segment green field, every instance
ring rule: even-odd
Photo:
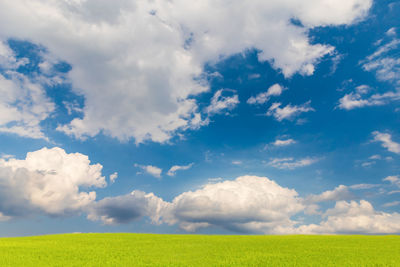
[[[166,235],[144,234],[67,234],[31,237],[11,238],[0,238],[0,266],[400,266],[400,236],[226,236],[204,235]]]

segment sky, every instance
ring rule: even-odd
[[[285,0],[219,1],[105,0],[0,0],[0,236],[17,236],[80,232],[116,232],[202,234],[400,234],[400,2],[393,0]]]

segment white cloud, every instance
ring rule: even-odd
[[[193,163],[189,163],[191,164],[181,166],[179,165],[175,165],[170,168],[167,173],[167,175],[171,176],[175,176],[176,172],[182,170],[186,170],[190,169],[193,165]]]
[[[7,70],[14,70],[21,66],[25,65],[30,62],[27,58],[17,59],[14,53],[7,43],[1,40],[0,41],[0,67]]]
[[[366,168],[370,167],[375,164],[377,163],[375,161],[371,161],[369,162],[364,162],[360,165],[365,168]]]
[[[372,188],[378,187],[381,185],[377,184],[357,184],[349,186],[350,189],[359,190],[371,189]]]
[[[383,147],[387,149],[388,149],[388,151],[398,154],[400,154],[400,144],[392,140],[392,136],[390,134],[386,133],[382,133],[378,131],[374,131],[372,134],[374,135],[374,141],[381,142]]]
[[[44,120],[49,117],[54,110],[55,106],[46,95],[43,85],[42,77],[38,76],[30,78],[16,71],[19,66],[24,65],[28,62],[26,59],[17,59],[12,50],[0,38],[0,69],[4,69],[3,75],[0,72],[0,132],[16,134],[25,137],[40,139],[47,139],[43,133],[40,124]]]
[[[389,29],[386,33],[386,35],[391,36],[397,35],[396,34],[396,28],[393,27]]]
[[[109,176],[109,179],[111,184],[115,182],[115,181],[118,177],[118,172],[115,172]]]
[[[258,94],[256,97],[250,97],[247,101],[248,104],[263,104],[267,102],[270,98],[272,96],[277,96],[281,95],[282,91],[288,89],[278,84],[273,84],[266,92]]]
[[[298,106],[289,104],[286,106],[280,109],[281,103],[273,103],[268,110],[266,114],[268,116],[273,116],[276,120],[281,121],[285,119],[287,120],[291,120],[298,116],[302,113],[306,112],[315,111],[310,105],[312,101],[308,101],[308,102]]]
[[[389,176],[385,178],[384,177],[383,181],[387,181],[396,186],[400,188],[400,177],[398,176]]]
[[[397,39],[395,30],[393,28],[387,31],[387,36],[392,37],[391,41],[378,47],[376,51],[361,62],[363,69],[367,71],[374,71],[378,79],[394,83],[398,85],[400,84],[400,59],[397,54],[391,52],[396,52],[400,44],[400,39]]]
[[[62,102],[64,106],[67,110],[68,115],[71,115],[75,113],[82,113],[83,111],[83,110],[80,105],[77,101],[71,102],[64,101]]]
[[[249,176],[243,176],[231,181],[225,181],[212,184],[208,184],[199,190],[186,192],[178,196],[172,201],[169,213],[170,217],[165,218],[166,222],[170,223],[177,223],[184,229],[191,231],[208,226],[218,226],[223,228],[237,231],[266,232],[273,232],[275,227],[279,227],[283,225],[291,225],[294,223],[290,220],[290,216],[304,209],[295,190],[281,187],[273,181],[265,177]]]
[[[337,202],[334,208],[327,210],[324,214],[325,219],[318,225],[314,224],[301,226],[294,230],[295,233],[310,234],[395,234],[400,232],[400,214],[396,213],[387,213],[375,211],[372,205],[368,201],[360,200],[360,202],[352,201],[351,202],[341,201]]]
[[[381,158],[381,156],[377,154],[370,156],[369,159],[374,160],[380,160]]]
[[[317,162],[320,159],[307,157],[305,158],[296,160],[291,157],[287,157],[289,158],[274,158],[267,164],[269,165],[276,168],[281,169],[293,169],[301,167],[308,166]]]
[[[391,201],[393,202],[389,202],[382,205],[382,207],[391,207],[398,206],[400,205],[400,201]]]
[[[147,173],[157,178],[161,178],[162,169],[158,167],[150,165],[146,165],[134,164],[134,166],[141,169]]]
[[[234,231],[249,232],[274,233],[279,228],[292,226],[296,223],[290,220],[290,216],[302,210],[301,200],[295,190],[284,188],[265,177],[243,176],[231,181],[220,181],[220,179],[214,183],[210,183],[195,191],[185,192],[174,198],[172,202],[166,202],[150,193],[146,194],[140,191],[134,191],[129,195],[106,198],[92,205],[89,209],[88,218],[92,220],[102,220],[105,224],[126,223],[144,216],[149,216],[154,224],[165,223],[172,225],[177,224],[186,231],[194,231],[200,228],[215,226]]]
[[[287,146],[293,144],[297,143],[296,142],[296,141],[292,139],[289,139],[283,140],[278,139],[276,140],[272,143],[275,146]]]
[[[61,148],[55,147],[51,149],[44,148],[37,151],[27,153],[26,159],[20,160],[12,158],[6,160],[0,158],[0,212],[3,217],[17,217],[28,216],[30,213],[37,212],[53,216],[59,216],[75,214],[83,209],[94,201],[96,197],[96,192],[92,191],[88,192],[82,190],[83,188],[96,187],[102,187],[106,186],[105,178],[101,174],[102,166],[99,164],[90,164],[89,158],[85,155],[78,153],[72,153],[68,154]]]
[[[287,78],[296,73],[311,75],[322,56],[333,53],[334,47],[322,44],[311,44],[308,30],[320,26],[331,26],[355,23],[365,17],[372,4],[372,0],[349,0],[263,1],[259,0],[240,2],[206,0],[196,3],[181,0],[173,1],[128,1],[84,0],[80,1],[22,0],[21,1],[0,1],[0,25],[7,25],[0,28],[0,37],[26,40],[45,46],[51,54],[66,61],[73,67],[69,75],[75,92],[84,96],[83,118],[77,117],[68,124],[59,126],[59,130],[76,137],[81,138],[102,133],[123,140],[134,138],[137,143],[146,141],[165,142],[180,131],[195,127],[193,120],[199,113],[197,105],[192,97],[209,89],[207,82],[200,79],[205,63],[213,64],[222,58],[253,48],[259,50],[258,60],[269,61],[275,69],[281,70]],[[299,27],[288,22],[294,17],[298,18],[305,27]]]
[[[239,103],[238,95],[228,96],[222,96],[222,93],[232,91],[230,90],[219,89],[214,95],[211,100],[211,104],[207,107],[205,111],[209,114],[213,114],[220,113],[227,110],[229,111],[234,109]]]
[[[318,195],[309,195],[305,200],[306,203],[315,203],[331,201],[347,200],[353,198],[353,196],[348,189],[348,187],[343,185],[340,185],[333,190],[329,190],[322,193]]]
[[[165,223],[171,225],[176,225],[185,230],[191,232],[208,227],[218,227],[228,230],[238,232],[272,234],[384,234],[400,232],[400,214],[375,211],[371,204],[364,200],[347,202],[342,200],[352,198],[347,187],[342,185],[317,195],[310,195],[303,200],[295,190],[282,187],[275,182],[265,177],[249,176],[242,176],[231,181],[218,178],[207,184],[198,190],[185,192],[174,198],[171,202],[167,202],[151,193],[147,194],[140,191],[135,191],[127,195],[106,198],[90,205],[87,209],[89,219],[102,221],[106,224],[128,223],[147,215],[154,224]],[[303,212],[308,215],[321,215],[322,221],[318,224],[303,224],[299,221],[294,221],[292,217]],[[320,213],[317,203],[325,201],[336,201],[335,207]]]
[[[240,160],[233,160],[232,163],[234,165],[241,165],[243,162]]]
[[[374,94],[367,97],[363,97],[362,94],[358,93],[351,93],[347,94],[340,99],[338,107],[342,109],[350,110],[352,109],[364,107],[369,106],[374,106],[385,105],[393,101],[395,101],[400,100],[400,92],[385,92],[387,93],[379,94]]]

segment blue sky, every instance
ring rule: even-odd
[[[398,234],[400,230],[400,105],[400,2],[363,0],[332,1],[251,1],[245,4],[205,1],[203,5],[188,6],[183,0],[166,5],[163,1],[59,1],[35,0],[0,4],[0,236],[12,236],[70,232],[119,232],[261,234],[324,233]]]

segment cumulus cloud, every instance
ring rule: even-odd
[[[27,153],[26,159],[20,160],[14,158],[6,159],[0,159],[0,209],[1,217],[20,217],[27,216],[35,212],[55,216],[61,216],[79,213],[83,209],[94,201],[96,197],[96,192],[83,190],[92,187],[102,187],[106,186],[105,177],[101,176],[102,166],[99,164],[91,164],[88,156],[78,153],[67,153],[61,148],[55,147],[51,149],[45,148],[40,150]]]
[[[111,184],[115,182],[115,181],[118,177],[118,173],[116,172],[112,173],[109,177],[109,179]]]
[[[211,101],[210,105],[206,108],[206,112],[209,114],[213,114],[220,113],[224,111],[229,111],[234,109],[239,103],[238,95],[228,96],[223,96],[222,93],[225,92],[233,92],[232,90],[228,90],[220,89],[214,95],[211,100]]]
[[[307,112],[316,111],[310,106],[311,102],[312,101],[309,101],[301,105],[296,105],[292,106],[291,104],[286,105],[285,107],[281,108],[281,103],[273,103],[268,110],[266,114],[268,116],[273,116],[276,120],[281,121],[285,119],[288,120],[292,120],[296,117],[303,113]]]
[[[169,223],[179,223],[181,227],[190,231],[206,226],[214,225],[227,229],[239,231],[251,231],[256,232],[262,228],[265,232],[269,231],[273,232],[273,229],[284,225],[288,226],[293,224],[289,217],[303,209],[302,205],[295,190],[282,187],[273,181],[265,177],[249,176],[243,176],[231,181],[225,181],[206,185],[201,189],[191,192],[186,192],[178,196],[172,201],[170,213]]]
[[[257,49],[259,61],[269,61],[273,67],[289,77],[295,73],[310,75],[314,72],[314,67],[323,56],[333,53],[334,48],[326,44],[311,43],[308,30],[320,26],[348,25],[363,19],[372,5],[372,0],[348,0],[332,1],[328,0],[284,1],[253,1],[239,2],[206,0],[195,4],[184,1],[139,1],[121,0],[112,2],[104,0],[63,1],[40,0],[0,1],[0,38],[4,40],[10,38],[26,40],[43,45],[51,54],[68,62],[72,67],[69,76],[75,92],[85,97],[83,116],[77,117],[67,124],[57,127],[61,131],[79,138],[94,136],[101,132],[121,140],[134,139],[138,143],[150,140],[164,143],[178,132],[198,126],[199,114],[197,103],[192,97],[210,89],[206,80],[200,78],[205,64],[218,62],[221,58],[250,49]],[[299,19],[305,27],[299,27],[289,22],[293,18]]]
[[[189,163],[191,164],[181,166],[179,165],[175,165],[170,168],[167,173],[168,176],[175,176],[176,172],[182,170],[186,170],[190,169],[193,165],[193,163]]]
[[[134,164],[134,166],[141,169],[147,173],[157,178],[161,178],[162,169],[158,167],[151,165],[146,165]]]
[[[231,181],[219,181],[208,184],[195,191],[185,192],[174,198],[172,202],[166,202],[152,194],[146,194],[140,191],[134,191],[128,195],[106,198],[92,205],[89,210],[88,218],[92,220],[100,220],[107,224],[126,223],[144,216],[150,217],[153,223],[166,223],[172,225],[177,224],[186,231],[194,231],[200,228],[215,226],[234,231],[268,233],[272,233],[283,227],[291,227],[296,223],[289,218],[304,208],[295,190],[282,187],[265,177],[243,176]]]
[[[295,233],[312,234],[332,234],[336,233],[341,234],[395,234],[400,232],[400,224],[398,223],[400,219],[400,213],[388,213],[375,211],[372,205],[368,201],[360,200],[360,202],[352,201],[351,202],[341,201],[336,202],[335,207],[326,211],[323,216],[325,219],[319,224],[303,225],[294,230]]]
[[[392,138],[391,134],[387,133],[382,133],[378,131],[375,131],[371,134],[373,134],[374,138],[373,140],[377,142],[381,142],[383,147],[387,149],[389,151],[398,154],[400,154],[400,144],[392,140]]]
[[[249,104],[263,104],[267,102],[270,98],[272,96],[277,96],[281,95],[282,91],[288,89],[278,84],[274,84],[265,92],[261,93],[254,97],[253,96],[248,99],[247,102]]]
[[[297,159],[296,161],[293,157],[289,157],[287,158],[275,158],[271,159],[268,165],[280,169],[293,169],[301,167],[308,166],[315,163],[320,159],[316,158],[312,158],[308,157],[301,159]]]
[[[147,216],[151,218],[153,223],[159,223],[159,217],[167,204],[166,202],[151,193],[147,194],[141,191],[134,191],[130,194],[124,195],[123,196],[109,197],[103,199],[91,205],[87,210],[88,214],[87,219],[95,221],[100,220],[105,224],[113,224],[128,223],[144,216]]]
[[[157,224],[165,223],[171,225],[177,225],[183,230],[192,232],[202,228],[217,227],[236,232],[272,234],[351,234],[376,234],[399,233],[400,229],[398,222],[400,218],[400,213],[387,213],[376,211],[368,201],[364,200],[347,202],[343,200],[352,198],[348,190],[350,188],[342,185],[317,195],[311,195],[302,199],[295,190],[283,187],[266,177],[250,176],[242,176],[232,180],[214,179],[213,183],[209,183],[197,190],[185,192],[177,196],[170,202],[165,201],[151,193],[147,194],[140,191],[135,191],[127,195],[106,198],[90,205],[87,209],[89,220],[99,220],[106,224],[128,223],[144,216],[149,217],[152,223]],[[302,213],[309,215],[321,215],[321,222],[317,224],[303,224],[292,217]],[[316,204],[324,201],[336,201],[335,207],[322,212],[318,211],[320,207]]]

